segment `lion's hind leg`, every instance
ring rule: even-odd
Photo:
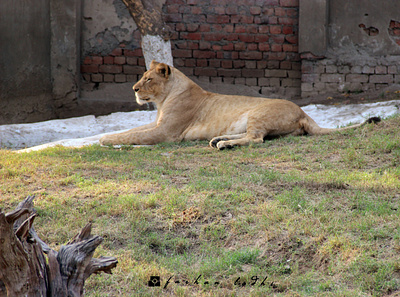
[[[219,136],[212,138],[209,144],[212,147],[217,148],[217,144],[220,142],[224,141],[240,139],[245,137],[246,135],[246,133],[240,133],[242,134],[227,135]]]
[[[233,148],[235,146],[245,146],[250,144],[251,143],[262,143],[263,141],[263,137],[253,137],[249,135],[246,133],[241,133],[243,134],[227,135],[215,137],[210,141],[210,146],[217,148],[220,150],[222,150],[226,148],[229,149]]]

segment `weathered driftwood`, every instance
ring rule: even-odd
[[[0,209],[0,297],[9,296],[82,296],[85,281],[91,274],[103,272],[110,274],[112,269],[119,263],[115,257],[108,257],[92,258],[94,252],[103,240],[100,236],[91,236],[91,223],[87,224],[78,234],[57,252],[53,250],[39,238],[32,226],[36,215],[33,206],[34,196],[28,196],[24,201],[20,203],[14,211],[4,214]]]

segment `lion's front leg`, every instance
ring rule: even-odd
[[[152,128],[154,129],[150,129],[142,131],[130,131],[114,134],[107,135],[103,136],[100,140],[100,145],[151,145],[163,142],[172,141],[176,141],[167,133],[163,133],[162,129]]]

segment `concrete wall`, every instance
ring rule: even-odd
[[[0,26],[0,124],[12,121],[23,121],[28,114],[34,115],[33,120],[44,115],[48,117],[52,115],[51,85],[50,62],[50,10],[49,8],[50,0],[38,0],[34,6],[30,5],[31,2],[26,0],[5,0],[0,2],[0,9],[1,13]]]
[[[302,59],[302,97],[308,97],[328,93],[374,91],[391,85],[400,83],[400,14],[400,2],[388,0],[377,1],[371,0],[348,1],[344,0],[303,0],[300,5],[300,34],[299,47]]]
[[[0,124],[8,123],[29,122],[59,117],[62,113],[75,105],[79,90],[79,51],[80,17],[80,1],[72,0],[59,1],[55,0],[39,0],[34,2],[26,0],[5,0],[0,2],[0,9],[1,13],[0,26]]]

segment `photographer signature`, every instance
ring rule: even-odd
[[[240,287],[244,287],[248,285],[251,286],[257,286],[261,287],[264,286],[268,286],[275,287],[274,282],[267,282],[268,276],[261,278],[257,276],[251,276],[249,283],[239,277],[234,281],[234,285]],[[192,284],[195,285],[203,284],[206,285],[212,285],[216,286],[221,283],[217,281],[213,283],[207,280],[201,280],[203,275],[199,275],[192,283],[185,279],[174,279],[174,276],[170,276],[164,284],[163,289],[167,288],[169,284],[188,285]],[[161,276],[150,276],[148,283],[148,287],[161,287]]]

